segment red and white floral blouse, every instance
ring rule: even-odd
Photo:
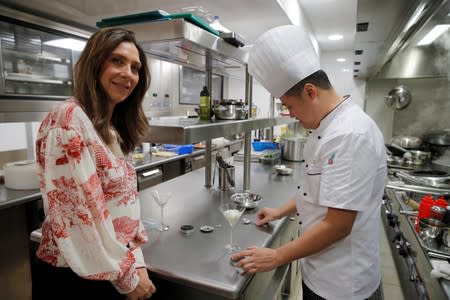
[[[89,118],[81,108],[76,99],[72,98],[61,104],[45,118],[40,127],[36,144],[37,159],[40,169],[40,183],[46,217],[42,227],[42,239],[36,255],[41,259],[57,267],[69,267],[81,277],[94,280],[109,280],[121,294],[130,293],[137,286],[139,279],[135,268],[145,266],[140,245],[147,243],[147,234],[140,220],[140,206],[137,189],[136,174],[131,162],[131,156],[120,158],[116,157],[101,139]]]

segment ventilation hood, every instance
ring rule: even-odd
[[[406,19],[406,21],[394,41],[389,46],[387,53],[378,70],[374,72],[376,78],[428,78],[447,77],[450,69],[450,30],[448,29],[431,43],[427,45],[418,46],[419,42],[437,25],[450,24],[450,1],[444,0],[423,0],[417,2],[416,7]]]

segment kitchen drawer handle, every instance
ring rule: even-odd
[[[160,172],[160,170],[159,169],[155,169],[153,170],[141,173],[142,177],[146,177],[154,175]]]
[[[200,156],[192,158],[195,160],[199,160],[204,159],[204,155],[202,155]]]

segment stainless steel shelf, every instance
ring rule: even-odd
[[[72,81],[70,80],[64,79],[52,79],[49,77],[39,75],[31,74],[13,73],[9,73],[5,76],[5,80],[24,82],[40,83],[47,84],[61,84],[72,85]]]
[[[16,57],[22,58],[25,57],[31,59],[35,61],[39,61],[40,60],[54,62],[66,64],[70,64],[71,60],[64,58],[48,56],[37,54],[32,53],[28,53],[21,51],[13,50],[5,48],[4,49],[3,47],[2,52],[7,55],[12,55]]]
[[[154,143],[187,144],[200,142],[241,132],[248,132],[252,130],[257,129],[292,123],[296,122],[296,120],[288,117],[281,117],[279,118],[260,118],[241,120],[233,120],[201,121],[197,119],[182,118],[171,120],[151,120],[150,123],[151,128],[150,132],[146,137],[144,141]]]

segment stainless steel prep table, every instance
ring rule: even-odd
[[[152,277],[159,278],[191,288],[209,293],[210,297],[216,295],[223,298],[238,299],[243,293],[252,276],[247,274],[243,275],[239,273],[237,268],[232,266],[224,247],[229,242],[230,234],[230,227],[218,208],[221,202],[228,201],[232,191],[222,192],[214,188],[208,189],[203,186],[204,172],[202,168],[140,192],[141,208],[141,213],[144,223],[149,220],[160,221],[160,209],[152,198],[151,190],[168,191],[172,192],[172,197],[164,208],[164,215],[165,223],[170,225],[169,231],[160,232],[155,229],[148,230],[149,236],[149,242],[142,249]],[[252,184],[251,191],[264,196],[259,206],[278,207],[296,193],[300,175],[299,168],[300,163],[295,163],[293,175],[287,176],[278,175],[272,170],[272,166],[253,163],[251,167]],[[286,218],[272,222],[269,227],[258,227],[254,225],[245,225],[240,222],[236,225],[233,231],[233,241],[238,243],[242,249],[252,245],[259,246],[277,246],[273,241],[282,233],[290,219],[297,226],[297,220]],[[242,187],[243,163],[235,163],[237,191]],[[184,235],[178,230],[182,224],[190,224],[194,226],[194,232],[189,236]],[[244,212],[243,216],[255,221],[258,208]],[[203,233],[199,230],[202,225],[211,225],[216,227],[212,233]]]

